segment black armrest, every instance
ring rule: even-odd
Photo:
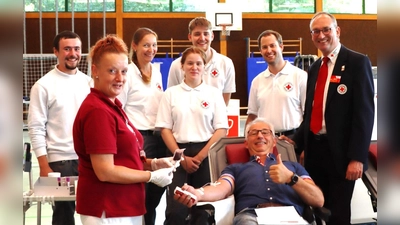
[[[31,163],[32,153],[30,151],[31,147],[30,143],[24,143],[25,159],[24,157],[23,167],[23,171],[26,172],[31,172],[31,168],[32,162]]]
[[[312,224],[315,220],[315,218],[318,218],[323,221],[328,222],[331,212],[329,209],[322,207],[312,207],[308,206],[304,208],[304,209],[302,217],[309,223]]]
[[[330,215],[331,217],[331,211],[328,209],[324,207],[320,207],[316,208],[313,208],[314,214],[317,217],[326,222],[330,221],[329,220]]]

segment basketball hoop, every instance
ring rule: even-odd
[[[221,34],[223,36],[230,36],[230,31],[232,30],[226,28],[233,26],[231,25],[233,24],[220,24],[218,25],[222,27]]]

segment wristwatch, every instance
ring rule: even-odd
[[[291,181],[288,183],[286,183],[287,185],[292,186],[298,182],[299,178],[299,176],[295,173],[294,172],[291,178]]]

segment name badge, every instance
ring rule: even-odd
[[[340,83],[341,77],[341,76],[336,75],[332,75],[330,79],[330,82],[333,83]]]

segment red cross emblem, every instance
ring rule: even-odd
[[[293,85],[289,82],[290,83],[286,83],[284,86],[284,89],[287,91],[291,91],[293,89]]]
[[[162,92],[162,87],[158,82],[156,85],[157,89],[161,90]]]
[[[201,105],[203,108],[208,108],[209,107],[209,103],[207,101],[203,101],[202,100]]]
[[[217,77],[219,74],[218,70],[214,69],[212,69],[211,73],[212,77]]]
[[[337,88],[337,92],[342,95],[346,93],[347,91],[347,86],[344,84],[340,84]]]

